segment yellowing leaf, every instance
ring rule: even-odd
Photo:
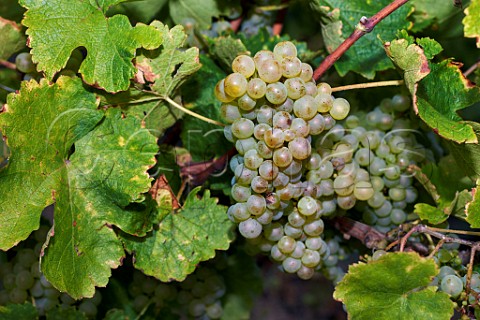
[[[140,194],[148,191],[151,179],[146,171],[155,163],[155,155],[157,151],[156,139],[145,129],[141,128],[140,120],[133,117],[123,118],[119,109],[109,109],[102,123],[75,144],[75,152],[66,164],[58,190],[54,216],[54,232],[50,234],[45,254],[42,258],[42,270],[49,281],[61,291],[67,291],[73,298],[92,297],[96,286],[106,286],[111,273],[111,269],[119,266],[124,255],[124,249],[112,226],[116,226],[127,233],[142,236],[152,228],[152,223],[155,213],[150,210],[139,210],[125,209],[130,202],[141,201],[144,197]]]
[[[387,43],[384,45],[387,55],[396,63],[398,67],[404,71],[404,76],[405,84],[411,93],[415,92],[415,84],[429,74],[430,70],[427,59],[421,47],[415,44],[411,44],[405,39],[399,39]]]
[[[62,171],[73,143],[93,129],[103,116],[102,112],[97,110],[97,102],[94,95],[83,88],[80,79],[73,79],[66,77],[60,77],[56,84],[49,85],[46,79],[37,84],[35,81],[23,82],[19,94],[9,95],[4,112],[0,114],[0,130],[7,139],[11,154],[8,167],[0,172],[0,194],[9,196],[0,196],[0,249],[7,250],[22,240],[26,239],[30,233],[38,228],[41,212],[47,206],[55,202],[56,194],[61,181]]]
[[[60,77],[56,83],[51,85],[45,79],[39,84],[34,81],[24,82],[19,94],[9,95],[5,113],[0,114],[0,129],[6,136],[11,152],[8,166],[0,172],[0,192],[9,196],[0,198],[0,249],[8,249],[25,238],[38,227],[41,213],[45,206],[55,203],[54,226],[45,246],[42,259],[42,271],[50,282],[59,290],[68,292],[74,298],[93,296],[96,286],[106,286],[112,269],[118,266],[126,253],[112,226],[130,234],[144,236],[151,228],[156,213],[146,208],[126,208],[132,202],[140,202],[144,198],[141,194],[149,190],[151,179],[146,171],[154,165],[157,148],[156,140],[147,129],[141,128],[141,121],[133,117],[123,117],[119,109],[111,108],[105,112],[97,110],[98,102],[94,94],[86,90],[79,78]]]
[[[115,92],[128,89],[131,79],[135,73],[135,69],[132,63],[137,48],[153,49],[159,46],[161,42],[161,37],[158,31],[153,27],[142,24],[132,27],[126,16],[118,15],[108,18],[103,14],[110,6],[124,1],[122,0],[87,1],[75,0],[20,0],[20,4],[28,9],[22,22],[26,26],[34,62],[38,63],[38,70],[44,71],[47,78],[52,79],[55,74],[65,66],[73,50],[79,47],[86,47],[87,55],[80,67],[79,71],[88,84],[97,86],[111,92]]]

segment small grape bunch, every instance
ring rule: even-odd
[[[85,315],[87,319],[95,319],[98,311],[97,308],[100,304],[102,297],[99,291],[96,291],[94,297],[76,301],[67,294],[59,291],[46,279],[40,269],[39,261],[41,249],[50,228],[45,225],[41,225],[27,240],[11,251],[17,253],[13,257],[9,259],[8,255],[0,253],[0,305],[13,304],[22,304],[28,301],[32,302],[37,310],[39,316],[46,316],[52,310],[56,308],[64,309],[69,307],[76,308]]]
[[[367,114],[350,115],[341,123],[336,126],[335,133],[322,137],[321,143],[316,145],[320,149],[326,146],[341,143],[350,144],[352,152],[347,164],[350,168],[350,175],[370,188],[355,190],[357,199],[365,200],[355,202],[355,210],[362,212],[362,220],[382,232],[387,232],[410,219],[407,206],[414,203],[418,195],[418,191],[413,184],[413,175],[408,171],[408,167],[413,164],[418,164],[428,158],[430,151],[417,142],[416,136],[417,128],[413,122],[405,118],[403,112],[410,108],[410,101],[407,96],[397,95],[390,99],[384,99],[380,105]],[[320,155],[325,156],[330,150],[319,150]],[[368,193],[369,198],[361,198]],[[338,206],[342,207],[340,201]]]
[[[139,271],[135,271],[133,275],[133,281],[129,286],[128,290],[133,300],[133,307],[137,313],[141,313],[152,305],[155,315],[163,314],[161,315],[171,314],[181,318],[192,319],[218,319],[222,317],[223,313],[222,298],[226,292],[226,288],[223,277],[219,275],[218,270],[210,265],[202,265],[197,268],[194,273],[190,275],[181,283],[164,283],[152,277],[147,276]]]
[[[309,170],[320,170],[321,175],[330,176],[334,173],[330,159],[322,159],[316,151],[312,151],[312,137],[331,130],[336,121],[346,118],[350,110],[350,105],[346,99],[332,97],[330,86],[325,83],[315,84],[312,67],[298,58],[295,44],[286,41],[278,43],[272,51],[260,50],[253,58],[244,54],[235,58],[232,64],[233,73],[218,82],[214,92],[217,99],[222,102],[221,113],[229,124],[224,131],[225,137],[234,144],[239,154],[231,159],[230,166],[235,175],[231,192],[234,203],[228,210],[229,219],[239,224],[239,232],[246,238],[257,244],[262,251],[270,253],[273,259],[280,262],[286,272],[295,273],[302,279],[311,278],[328,254],[328,246],[322,238],[324,227],[322,216],[335,213],[336,203],[333,183],[311,183],[306,177]],[[349,181],[339,181],[335,187],[343,190]],[[349,194],[350,188],[342,193]]]

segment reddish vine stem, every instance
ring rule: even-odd
[[[371,32],[376,25],[381,21],[408,1],[409,0],[395,0],[385,7],[376,14],[370,18],[363,17],[360,21],[351,35],[338,47],[328,56],[324,59],[318,68],[314,72],[313,77],[316,81],[350,48],[355,42],[367,33]]]
[[[13,63],[6,60],[0,59],[0,65],[1,65],[9,69],[16,70],[16,65]]]
[[[469,68],[464,72],[464,76],[467,77],[477,69],[480,65],[480,61],[478,61]]]

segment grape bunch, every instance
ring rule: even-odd
[[[246,238],[258,243],[261,250],[271,253],[273,259],[281,262],[285,271],[298,274],[303,279],[311,278],[315,270],[329,253],[328,246],[321,236],[325,227],[321,216],[332,214],[336,209],[335,192],[340,196],[349,194],[351,190],[347,176],[340,174],[333,185],[331,180],[317,184],[307,180],[308,172],[317,170],[328,179],[335,171],[331,161],[324,161],[318,152],[312,148],[312,137],[331,130],[337,121],[346,118],[350,109],[348,101],[342,98],[333,98],[329,84],[314,84],[312,67],[298,59],[295,45],[290,42],[279,42],[272,51],[263,50],[256,53],[254,57],[239,55],[232,63],[233,72],[215,86],[215,95],[222,103],[221,111],[224,118],[229,124],[224,131],[226,138],[234,143],[239,154],[231,159],[230,165],[235,175],[231,194],[236,203],[228,209],[228,217],[239,224],[239,231]]]
[[[196,269],[194,273],[190,275],[181,283],[163,283],[156,279],[145,275],[139,271],[135,271],[133,275],[133,281],[129,286],[128,290],[133,300],[133,306],[136,312],[140,313],[153,304],[154,314],[171,314],[178,318],[213,319],[218,319],[222,317],[223,313],[222,298],[225,294],[226,288],[223,277],[219,276],[223,265],[219,261],[222,257],[216,257],[212,262],[203,264]]]
[[[418,192],[413,183],[413,175],[408,170],[409,165],[423,162],[429,155],[429,151],[417,142],[416,135],[417,131],[414,123],[406,118],[403,112],[409,108],[410,100],[405,96],[397,95],[390,99],[383,100],[380,106],[366,114],[350,115],[343,121],[337,124],[327,133],[323,133],[315,139],[314,145],[323,159],[330,156],[332,164],[346,176],[347,184],[354,190],[348,194],[337,196],[336,200],[339,208],[346,210],[353,208],[362,214],[362,221],[373,226],[381,232],[387,232],[408,220],[416,219],[414,215],[409,216],[408,211],[417,198]],[[310,180],[314,183],[321,183],[319,172],[310,171]],[[335,183],[338,177],[333,180],[334,189],[338,192]],[[342,154],[335,152],[340,149]]]
[[[296,46],[290,42],[279,42],[272,51],[261,50],[253,56],[239,55],[232,63],[233,72],[216,84],[215,97],[222,102],[221,113],[228,125],[224,129],[225,138],[234,143],[238,153],[230,160],[230,167],[234,174],[231,195],[235,203],[228,210],[228,217],[238,225],[240,234],[264,252],[269,253],[273,259],[281,263],[284,271],[297,274],[302,279],[310,279],[316,270],[323,270],[333,278],[339,280],[341,272],[333,269],[335,259],[324,238],[324,219],[360,211],[363,220],[384,233],[413,217],[406,214],[407,206],[415,201],[417,194],[411,175],[407,171],[408,166],[425,159],[425,149],[416,141],[413,124],[403,116],[410,104],[409,98],[401,95],[382,101],[381,105],[367,114],[349,115],[350,105],[346,99],[332,97],[332,88],[326,83],[315,83],[311,66],[298,60]]]
[[[64,308],[73,307],[84,313],[88,319],[94,319],[97,314],[97,307],[100,303],[102,298],[100,292],[96,292],[94,297],[89,299],[84,299],[78,302],[65,293],[62,293],[53,287],[40,271],[39,258],[42,247],[49,229],[46,225],[42,225],[38,230],[34,232],[30,238],[16,248],[16,254],[12,257],[8,257],[14,252],[4,253],[0,253],[0,305],[6,305],[10,303],[17,304],[22,304],[25,302],[32,302],[36,308],[40,316],[44,316],[51,310],[55,308]]]

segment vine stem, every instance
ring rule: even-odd
[[[480,61],[478,61],[474,64],[464,72],[464,76],[467,77],[472,73],[479,67],[480,67]]]
[[[1,59],[0,60],[0,65],[1,65],[9,69],[16,70],[16,65],[14,63]]]
[[[370,18],[362,17],[362,18],[355,28],[352,34],[338,47],[328,56],[324,59],[318,68],[314,71],[313,76],[314,79],[317,80],[346,52],[355,42],[367,33],[371,32],[376,25],[386,17],[406,3],[409,0],[394,0],[388,5],[382,9],[380,11]]]
[[[399,86],[404,84],[404,80],[392,80],[388,81],[383,81],[375,82],[363,83],[348,85],[336,87],[332,88],[332,92],[336,92],[349,90],[358,89],[370,88],[388,86]]]
[[[220,126],[225,127],[226,125],[222,123],[208,118],[194,112],[182,106],[167,96],[165,96],[161,98],[166,101],[171,105],[176,108],[190,115],[208,123],[214,124]]]

